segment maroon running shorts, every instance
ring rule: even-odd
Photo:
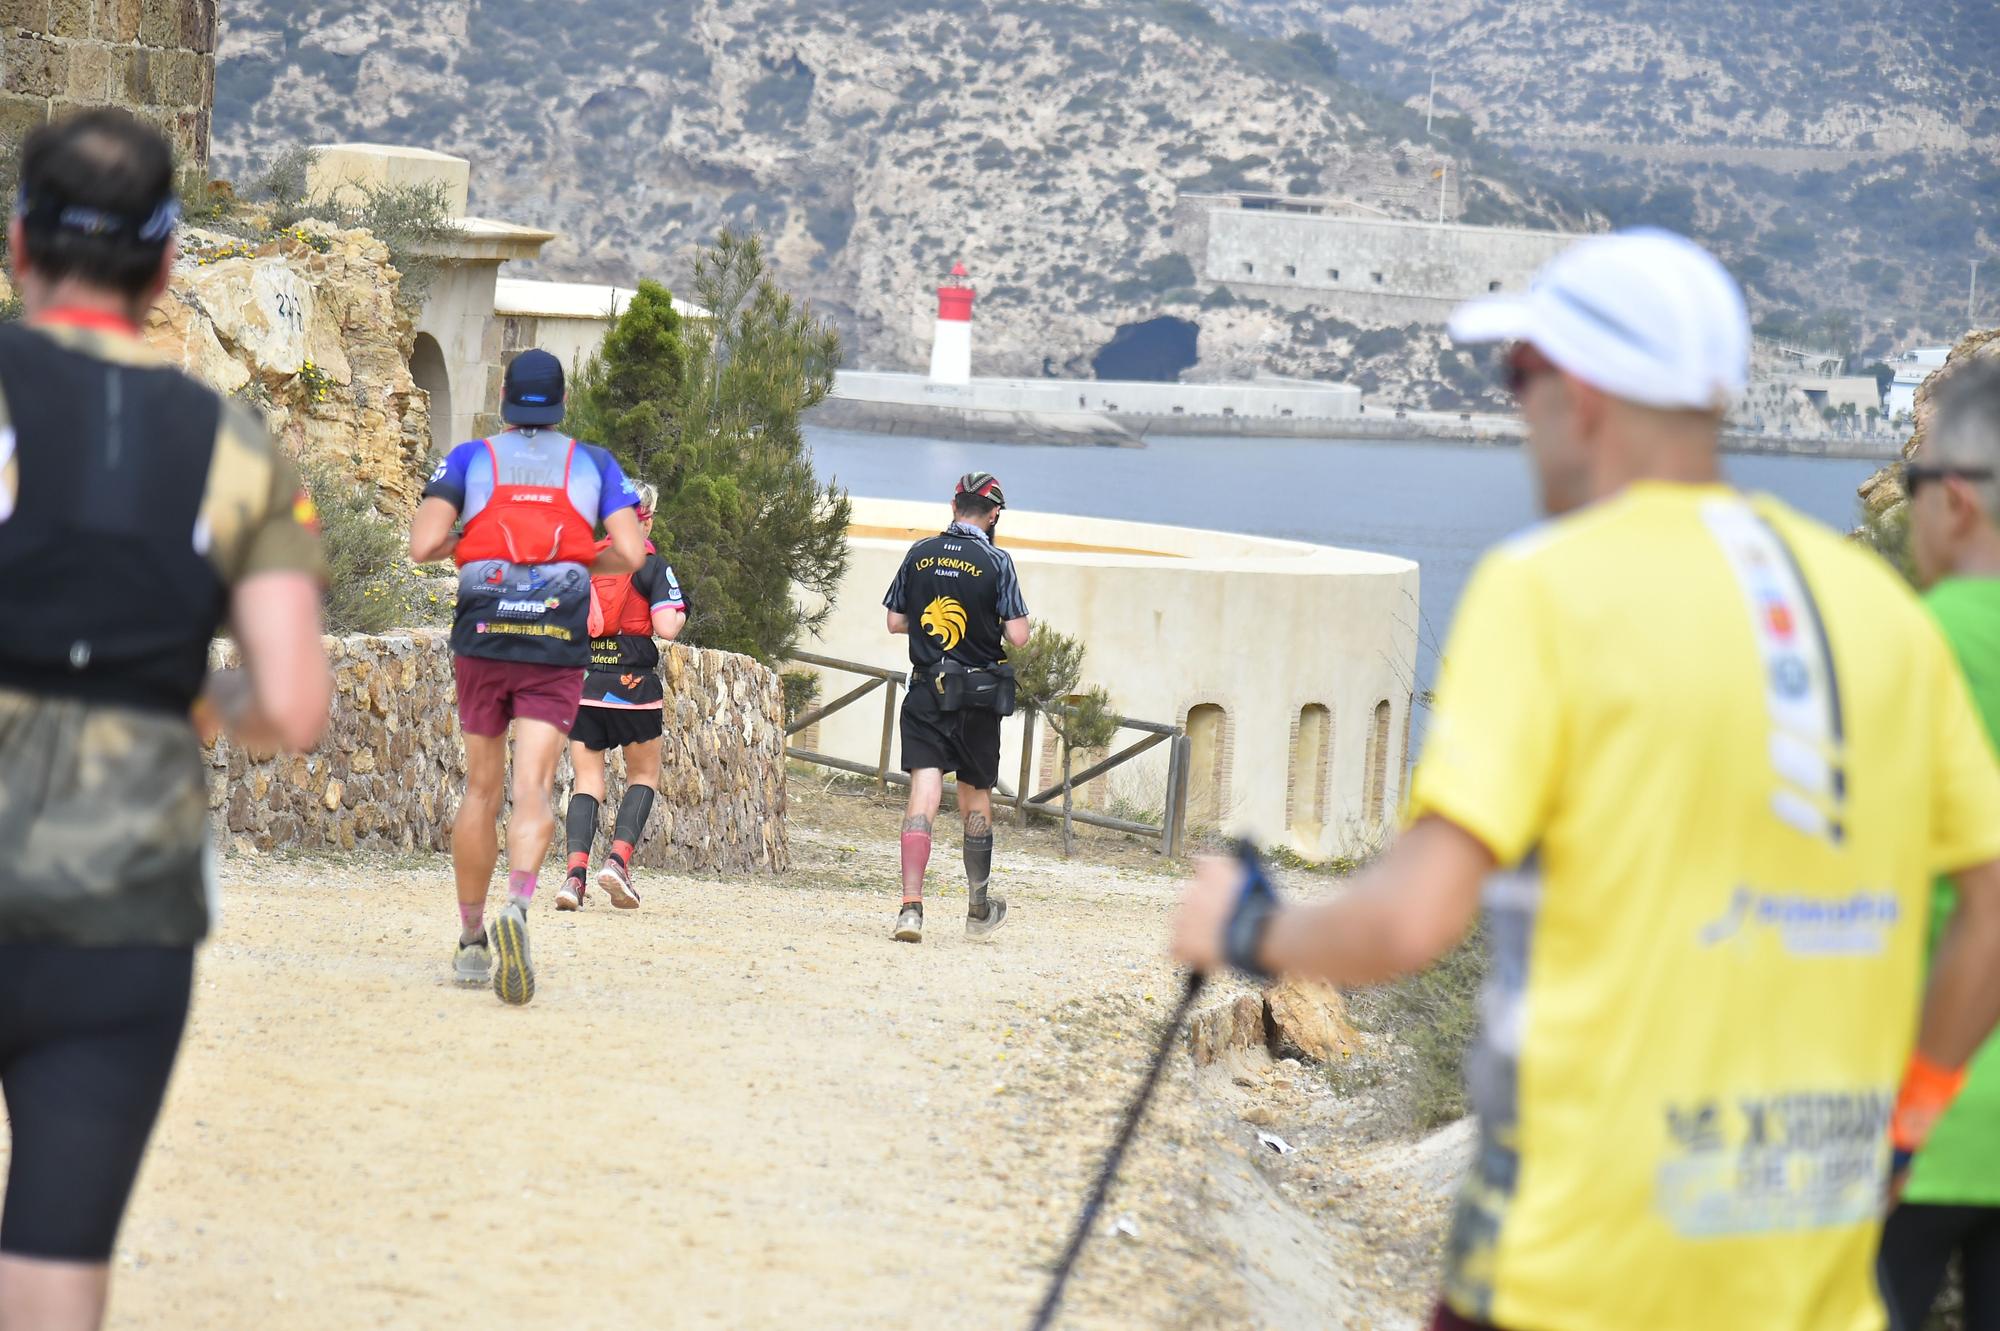
[[[454,656],[460,726],[465,734],[489,737],[504,736],[510,720],[523,719],[548,723],[567,735],[574,723],[581,701],[585,672],[582,666],[558,666]]]

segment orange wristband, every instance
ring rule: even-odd
[[[1966,1068],[1946,1068],[1927,1059],[1920,1053],[1913,1053],[1891,1120],[1890,1133],[1893,1146],[1900,1151],[1914,1152],[1921,1147],[1935,1125],[1962,1089],[1967,1077]]]

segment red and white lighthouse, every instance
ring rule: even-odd
[[[970,382],[972,309],[976,293],[966,280],[968,272],[962,262],[954,265],[949,279],[937,289],[938,309],[930,373],[931,382],[962,385]]]

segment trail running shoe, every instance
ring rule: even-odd
[[[989,897],[986,902],[987,912],[983,919],[968,912],[965,929],[967,938],[976,938],[988,936],[998,930],[1006,920],[1007,904],[1003,898]]]
[[[579,909],[587,896],[586,871],[581,865],[571,869],[555,896],[555,904],[558,911],[574,911]]]
[[[923,916],[921,906],[911,902],[903,906],[899,914],[893,935],[894,941],[913,943],[921,943]]]
[[[622,909],[632,909],[640,906],[640,897],[633,885],[631,873],[625,862],[615,855],[609,855],[598,875],[598,884],[605,888],[615,906]]]
[[[525,910],[518,904],[510,902],[497,916],[492,927],[492,946],[498,960],[493,973],[494,989],[501,1001],[513,1005],[526,1005],[535,994],[535,979],[527,934]]]
[[[492,966],[492,958],[487,936],[483,933],[478,939],[470,943],[462,942],[457,947],[454,963],[454,979],[458,984],[470,986],[482,986],[489,982]]]

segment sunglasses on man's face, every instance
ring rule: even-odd
[[[1911,461],[1902,464],[1900,470],[1902,485],[1907,497],[1914,499],[1923,485],[1952,477],[1974,481],[1988,481],[1994,479],[1995,472],[1992,468],[1926,464]]]
[[[1555,372],[1557,367],[1538,353],[1525,346],[1517,346],[1503,359],[1500,369],[1501,383],[1510,394],[1518,399],[1533,382],[1544,375]]]

